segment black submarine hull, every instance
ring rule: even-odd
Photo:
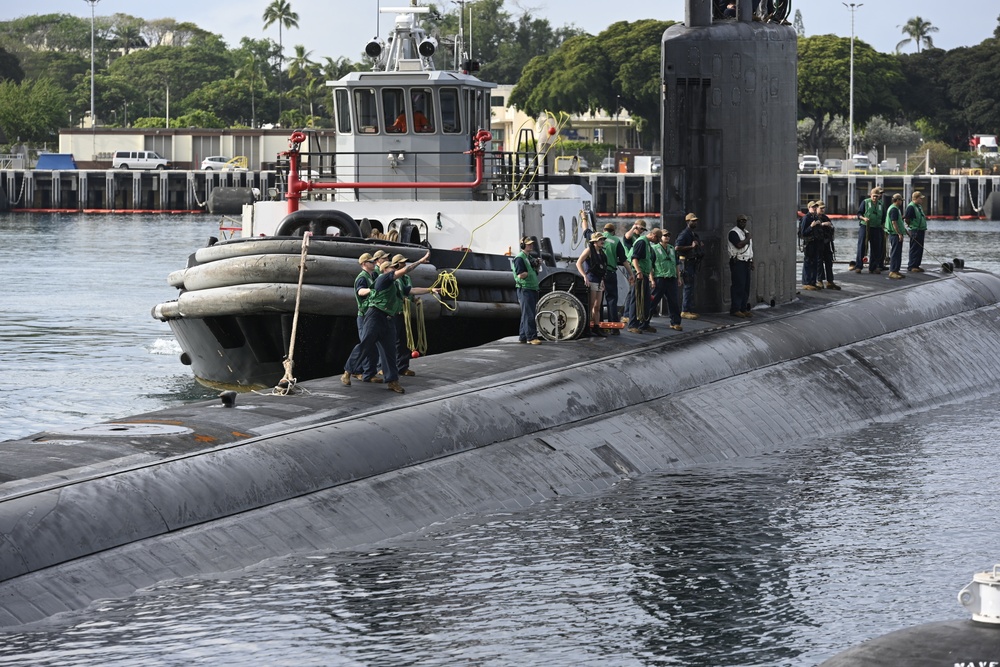
[[[293,396],[241,395],[234,410],[204,402],[121,420],[100,430],[44,434],[0,444],[10,479],[0,489],[0,626],[15,626],[86,606],[94,600],[125,595],[163,580],[240,568],[276,556],[379,542],[464,513],[525,507],[551,498],[597,492],[631,476],[791,447],[823,435],[854,430],[870,422],[996,392],[1000,278],[989,273],[965,272],[940,278],[927,275],[906,285],[825,303],[801,302],[760,312],[753,322],[705,319],[686,324],[686,332],[531,346],[505,341],[423,360],[402,398],[377,385],[341,386],[338,377],[306,384],[309,392]],[[82,459],[59,466],[49,460],[73,443]]]

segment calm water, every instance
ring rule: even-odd
[[[358,550],[276,560],[227,576],[173,582],[0,638],[0,665],[15,665],[521,665],[812,665],[867,637],[917,623],[965,617],[954,596],[973,574],[1000,561],[994,520],[1000,506],[992,474],[1000,410],[991,404],[948,407],[839,438],[713,466],[642,477],[597,496],[543,504],[522,512],[468,517],[432,527],[424,533]],[[0,268],[8,288],[0,304],[1,438],[135,413],[214,393],[198,389],[180,364],[167,327],[149,317],[149,307],[174,295],[164,278],[218,227],[209,217],[0,216]],[[965,258],[969,266],[1000,270],[994,249],[999,223],[956,222],[928,237],[928,255]],[[842,223],[841,253],[852,244],[853,224]]]

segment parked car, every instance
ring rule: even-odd
[[[653,173],[661,173],[662,169],[662,157],[658,156],[654,156],[652,160],[651,169]]]
[[[843,162],[841,159],[834,158],[831,158],[824,160],[823,165],[824,170],[830,173],[838,173],[842,172]]]
[[[245,156],[238,156],[234,158],[229,158],[225,156],[208,156],[201,162],[200,169],[208,171],[218,170],[221,171],[247,171],[247,160]]]
[[[856,154],[852,156],[853,168],[855,170],[869,170],[871,166],[870,160],[866,154]]]
[[[224,165],[228,162],[230,158],[223,156],[210,156],[203,159],[199,168],[202,170],[221,170]]]
[[[602,172],[609,173],[617,171],[617,167],[615,158],[609,156],[602,159],[601,163],[600,168]]]
[[[813,172],[821,168],[822,163],[817,155],[803,155],[798,166],[800,172]]]
[[[897,159],[893,158],[882,160],[879,164],[879,170],[882,171],[892,172],[896,172],[900,171],[900,166]]]
[[[170,162],[153,151],[117,151],[113,154],[112,163],[112,168],[117,169],[166,169],[170,168]]]

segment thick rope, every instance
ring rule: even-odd
[[[291,393],[296,382],[293,374],[295,345],[297,334],[297,328],[300,310],[302,290],[308,252],[309,241],[312,235],[308,230],[303,235],[296,299],[291,331],[288,354],[283,361],[283,366],[285,371],[284,376],[275,389],[279,394],[284,395]]]
[[[403,312],[406,335],[406,344],[408,349],[418,351],[421,355],[425,355],[427,350],[427,340],[425,323],[423,302],[421,299],[411,300],[407,298],[404,304]],[[416,335],[414,335],[414,322],[416,325]]]
[[[977,215],[981,213],[984,208],[981,206],[976,207],[975,201],[973,195],[971,184],[971,180],[967,180],[967,185],[969,196],[970,204],[973,210]]]

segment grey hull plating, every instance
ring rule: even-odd
[[[761,312],[752,323],[719,317],[684,323],[686,331],[530,347],[506,341],[418,361],[404,397],[376,385],[341,386],[338,378],[308,383],[309,393],[289,397],[242,395],[235,410],[208,401],[63,434],[48,433],[0,444],[5,473],[0,490],[0,625],[17,625],[85,606],[95,599],[125,595],[165,579],[228,570],[290,553],[362,545],[411,532],[462,513],[524,507],[551,497],[595,492],[630,476],[793,446],[818,435],[853,430],[867,422],[995,391],[1000,362],[996,353],[1000,277],[968,271],[939,279],[927,273],[889,290],[879,276],[858,284],[853,296],[827,294]]]

